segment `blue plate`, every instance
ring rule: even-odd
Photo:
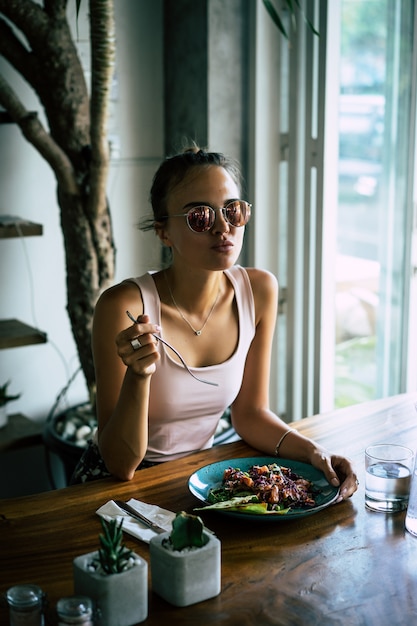
[[[290,468],[298,475],[312,482],[319,492],[315,497],[316,505],[305,509],[290,509],[287,514],[273,513],[266,514],[250,512],[229,511],[225,509],[209,509],[214,511],[232,516],[245,517],[253,520],[254,516],[263,519],[272,519],[282,521],[302,517],[313,514],[327,507],[336,501],[339,494],[339,489],[330,485],[325,478],[323,473],[312,466],[304,463],[275,457],[250,457],[231,459],[215,463],[202,467],[190,476],[188,483],[189,490],[196,497],[208,505],[208,495],[210,490],[221,487],[224,471],[229,467],[238,468],[245,472],[253,465],[268,465],[273,463]]]

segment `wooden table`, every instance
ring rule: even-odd
[[[194,626],[211,624],[254,625],[317,625],[394,626],[417,623],[417,540],[404,530],[404,513],[386,514],[367,511],[364,505],[364,449],[367,444],[387,441],[405,444],[417,449],[417,413],[414,408],[416,393],[372,402],[322,415],[311,417],[294,424],[297,429],[337,452],[350,456],[356,464],[360,485],[358,492],[350,500],[299,520],[277,522],[261,519],[246,521],[211,512],[203,515],[205,522],[222,541],[222,593],[216,598],[185,608],[172,607],[149,590],[149,616],[144,624]],[[74,557],[97,548],[100,525],[95,510],[111,498],[127,499],[132,497],[173,510],[192,510],[199,502],[188,492],[187,481],[191,473],[202,465],[230,458],[257,455],[256,451],[239,441],[194,454],[184,459],[138,472],[132,482],[122,483],[109,479],[31,496],[0,501],[0,594],[12,585],[25,582],[37,583],[48,594],[47,624],[56,624],[55,607],[58,598],[73,594],[72,561]],[[149,561],[149,546],[126,535],[126,544]],[[4,602],[0,608],[0,624],[7,624],[7,608]]]

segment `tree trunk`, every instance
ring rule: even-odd
[[[86,216],[87,211],[88,195],[84,199],[79,196],[68,194],[58,187],[58,200],[61,212],[61,225],[64,236],[66,263],[67,297],[67,307],[74,339],[76,344],[81,365],[88,387],[91,401],[94,402],[95,384],[95,376],[91,350],[91,331],[94,308],[98,296],[102,289],[110,284],[114,275],[114,250],[111,235],[110,215],[108,209],[103,216],[99,216],[92,224]],[[105,239],[109,245],[102,245]],[[100,242],[97,247],[96,241]]]

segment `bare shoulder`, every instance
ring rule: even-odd
[[[140,290],[136,284],[128,281],[124,281],[108,288],[100,296],[96,305],[96,315],[104,314],[125,315],[128,309],[136,318],[143,313],[143,304]]]
[[[278,294],[278,281],[274,274],[264,269],[252,268],[246,268],[251,284],[255,299],[258,297],[265,298],[276,298]]]
[[[246,268],[251,284],[254,298],[256,322],[258,324],[263,321],[270,327],[275,324],[278,302],[278,282],[275,276],[270,272],[262,269],[254,268]]]

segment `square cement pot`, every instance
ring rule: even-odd
[[[132,568],[120,573],[105,575],[91,570],[90,564],[99,557],[97,551],[74,558],[73,566],[74,594],[79,595],[84,595],[91,598],[95,603],[100,616],[100,626],[132,626],[146,620],[148,613],[148,563],[138,555],[134,554],[135,564]]]
[[[217,596],[221,590],[221,542],[212,534],[204,533],[208,540],[204,546],[175,552],[169,544],[169,532],[152,537],[150,544],[150,559],[152,588],[154,592],[173,605],[183,607]]]

